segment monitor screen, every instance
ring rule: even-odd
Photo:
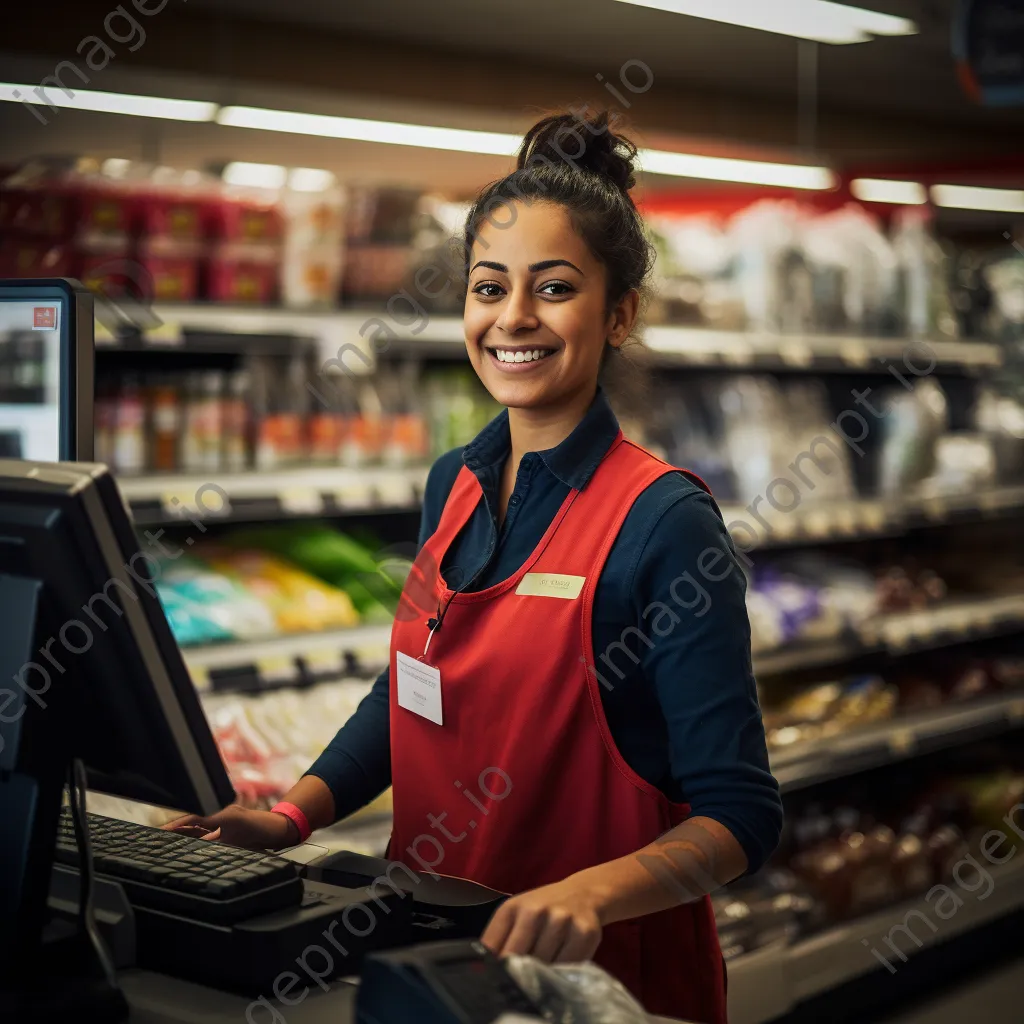
[[[75,282],[58,280],[0,281],[0,457],[38,461],[89,460],[92,456],[93,325],[91,297]]]
[[[20,301],[0,301],[0,457],[54,462],[60,458],[59,386],[63,303],[57,299]]]

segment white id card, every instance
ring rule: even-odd
[[[440,670],[401,652],[397,652],[397,701],[400,707],[407,709],[439,725],[443,725],[442,712],[441,685]]]

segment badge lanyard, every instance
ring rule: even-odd
[[[426,623],[429,630],[423,653],[418,660],[425,661],[431,641],[434,635],[440,628],[455,597],[459,595],[465,588],[466,584],[464,584],[453,591],[442,609],[440,595],[438,598],[437,610],[436,615],[429,618]]]

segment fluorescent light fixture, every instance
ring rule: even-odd
[[[287,133],[509,157],[518,152],[522,139],[516,134],[439,127],[241,106],[220,107],[213,102],[182,100],[51,87],[34,91],[32,86],[0,83],[0,100],[68,108],[193,121],[216,121],[222,125]],[[641,150],[641,165],[647,173],[801,189],[830,189],[835,179],[829,168],[697,155],[658,150]],[[319,191],[333,184],[333,174],[316,168],[294,168],[290,176],[283,166],[237,162],[225,167],[224,180],[232,184],[279,189],[287,180],[298,191]]]
[[[850,185],[852,194],[860,201],[910,205],[921,205],[927,201],[927,192],[923,184],[917,182],[896,180],[859,178],[852,181]]]
[[[240,162],[230,162],[224,168],[222,174],[223,181],[230,185],[274,189],[283,188],[288,173],[284,166],[258,163]]]
[[[642,168],[645,172],[659,174],[751,184],[813,190],[827,190],[835,185],[834,175],[829,168],[796,164],[786,164],[699,155],[657,150],[642,150],[639,155]]]
[[[222,125],[307,135],[493,155],[512,156],[522,143],[519,135],[472,130],[447,128],[241,106],[222,107],[215,119]]]
[[[331,171],[323,169],[298,167],[290,170],[288,176],[288,186],[291,190],[301,192],[320,192],[328,190],[336,184],[336,177]]]
[[[517,152],[522,140],[518,135],[471,130],[455,129],[246,107],[224,107],[217,116],[218,123],[232,126],[293,133],[503,156],[510,156]],[[829,189],[835,184],[832,172],[826,168],[704,156],[656,150],[642,150],[640,154],[641,165],[648,173],[806,189]]]
[[[212,121],[217,110],[217,103],[85,90],[59,84],[33,86],[24,84],[0,83],[0,100],[34,105],[196,122]]]
[[[847,44],[867,41],[873,36],[895,36],[915,34],[919,29],[911,20],[826,0],[619,0],[626,3],[724,23],[833,44]]]
[[[1024,190],[1015,190],[962,185],[938,184],[931,187],[931,195],[933,202],[940,207],[1008,213],[1024,213]]]

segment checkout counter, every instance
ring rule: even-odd
[[[245,998],[151,972],[133,969],[119,973],[119,981],[130,1006],[129,1024],[241,1024],[244,1020],[248,1024],[356,1024],[355,1003],[358,979],[337,980],[326,993],[315,986],[298,1005],[288,1006],[274,1003],[256,1004]],[[650,1017],[651,1024],[679,1024],[667,1018]],[[523,1017],[508,1016],[508,1024],[525,1024]]]

